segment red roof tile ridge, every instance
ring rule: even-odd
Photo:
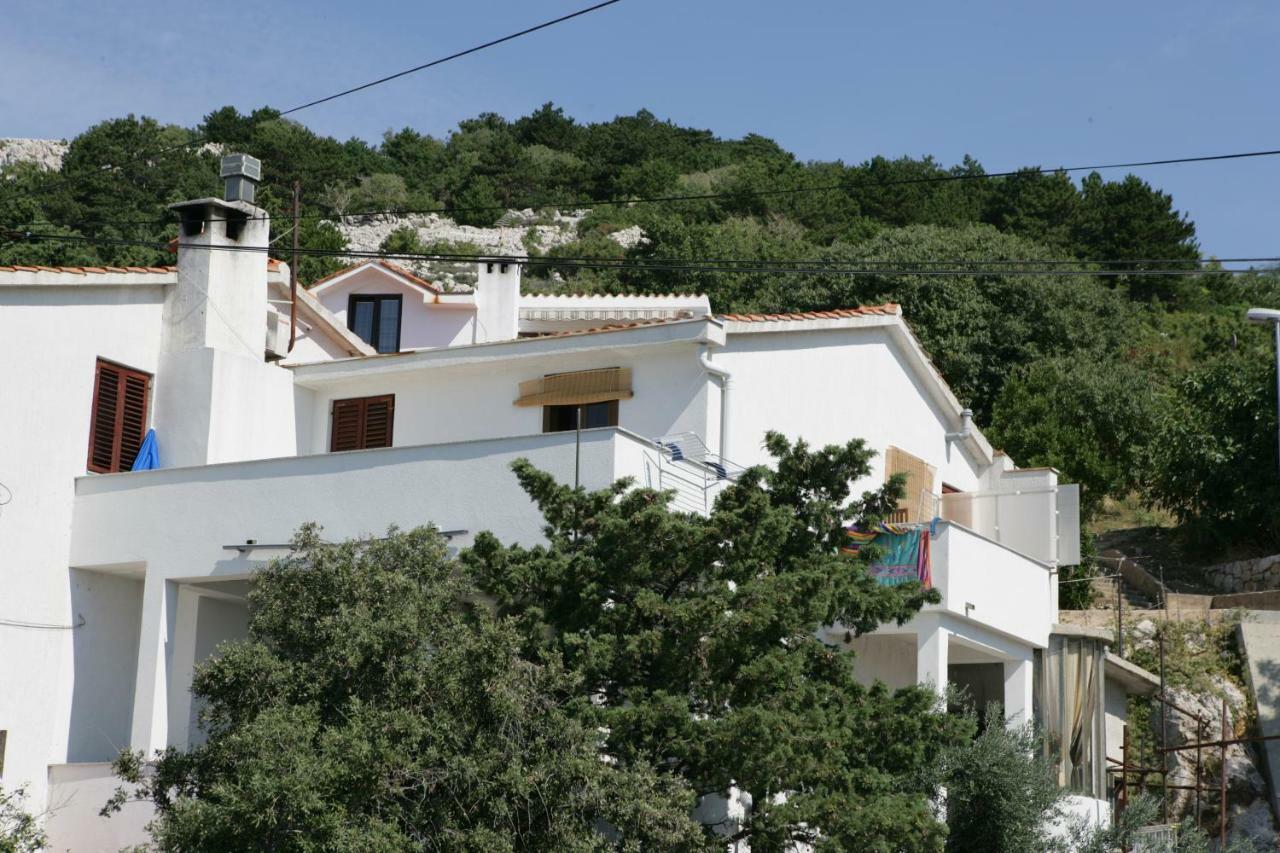
[[[311,289],[351,272],[363,266],[374,264],[404,277],[436,294],[444,293],[443,289],[400,265],[383,258],[374,258],[362,260],[354,264],[349,265],[313,281],[307,287]]]
[[[27,272],[36,273],[45,272],[77,275],[104,274],[144,273],[167,273],[174,272],[177,268],[172,266],[134,267],[94,266],[58,266],[36,265],[0,265],[0,271],[11,272]]]

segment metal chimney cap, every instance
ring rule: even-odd
[[[261,181],[261,161],[250,155],[241,153],[224,156],[221,160],[220,177],[224,178],[231,177],[242,177],[255,181]]]

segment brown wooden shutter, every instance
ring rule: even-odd
[[[392,447],[394,415],[394,395],[384,395],[374,397],[333,400],[330,452],[387,447]]]
[[[130,470],[146,434],[148,404],[151,375],[99,359],[97,363],[91,418],[88,460],[88,470],[100,473],[109,473]]]
[[[363,448],[383,448],[392,446],[392,433],[394,414],[394,395],[368,398],[365,403]]]

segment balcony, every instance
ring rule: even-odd
[[[578,481],[588,489],[602,488],[621,476],[633,476],[643,483],[655,451],[652,442],[617,428],[583,430],[579,444],[571,432],[271,459],[83,477],[77,479],[70,565],[139,574],[152,566],[168,577],[242,576],[286,542],[302,523],[322,524],[326,540],[384,534],[390,525],[408,528],[427,523],[459,532],[454,543],[465,544],[476,531],[491,530],[505,541],[532,544],[541,540],[542,519],[509,468],[521,456],[565,482]]]

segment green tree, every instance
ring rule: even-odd
[[[1155,189],[1134,175],[1129,175],[1119,182],[1106,182],[1095,172],[1086,177],[1081,183],[1081,200],[1073,226],[1073,243],[1080,257],[1103,261],[1150,259],[1151,263],[1120,267],[1142,269],[1195,268],[1191,263],[1199,254],[1194,225],[1186,216],[1174,209],[1172,197]],[[1156,299],[1168,302],[1176,299],[1180,287],[1178,279],[1168,276],[1146,276],[1134,275],[1120,279],[1132,298],[1142,301]]]
[[[889,851],[941,850],[946,829],[932,814],[932,772],[942,752],[972,734],[968,721],[945,714],[929,688],[863,687],[854,677],[852,656],[817,639],[816,626],[837,624],[858,635],[887,622],[904,622],[938,594],[914,584],[893,588],[878,584],[859,561],[839,553],[846,523],[883,517],[903,488],[898,480],[851,502],[849,484],[868,473],[871,453],[860,440],[815,450],[770,433],[766,442],[777,466],[752,468],[724,489],[709,517],[674,512],[669,494],[619,483],[598,493],[570,488],[521,460],[514,467],[522,485],[544,514],[546,546],[506,546],[484,533],[462,558],[501,614],[519,624],[526,658],[536,662],[563,661],[586,688],[579,710],[603,735],[606,752],[625,761],[657,766],[705,796],[737,786],[753,797],[742,827],[733,837],[764,853],[805,843],[832,850]]]
[[[1280,478],[1277,473],[1276,373],[1268,336],[1248,327],[1240,330],[1246,345],[1211,357],[1177,383],[1163,410],[1159,428],[1152,443],[1150,497],[1175,514],[1194,543],[1207,551],[1231,544],[1270,549],[1280,544]]]
[[[220,646],[220,656],[199,667],[192,690],[205,704],[200,718],[209,740],[185,752],[170,747],[147,766],[141,753],[123,753],[115,765],[122,778],[157,809],[151,835],[162,850],[330,851],[400,850],[483,851],[688,850],[702,849],[702,833],[689,817],[694,797],[678,780],[625,757],[601,760],[598,734],[571,712],[582,684],[549,655],[536,664],[519,658],[520,638],[512,625],[470,605],[476,596],[460,579],[437,530],[391,531],[387,539],[324,544],[313,526],[296,535],[294,556],[275,562],[257,576],[250,598],[250,639]],[[116,810],[129,797],[122,789],[104,811]]]
[[[1060,356],[1037,361],[1017,371],[1004,385],[994,405],[989,438],[1025,466],[1052,466],[1064,474],[1064,481],[1082,485],[1082,511],[1086,520],[1095,516],[1106,497],[1123,498],[1143,485],[1143,467],[1157,423],[1157,390],[1150,371],[1125,360]]]
[[[1039,740],[1031,723],[1008,728],[999,705],[994,703],[986,709],[985,720],[976,738],[947,751],[942,761],[949,832],[946,844],[947,853],[1014,853],[1051,850],[1054,846],[1052,824],[1063,816],[1060,806],[1064,791],[1058,787],[1052,765],[1041,749]],[[977,727],[976,714],[968,712]]]
[[[34,853],[45,848],[47,840],[38,818],[27,811],[25,790],[21,788],[7,789],[0,787],[0,853]]]
[[[1059,356],[1088,359],[1118,351],[1136,321],[1129,306],[1105,285],[1086,276],[1018,275],[1020,260],[1052,258],[1056,253],[1044,246],[983,224],[952,229],[926,225],[884,230],[852,250],[865,261],[910,264],[947,262],[943,269],[973,269],[972,273],[942,276],[908,272],[880,273],[830,279],[823,307],[900,302],[906,320],[957,395],[971,405],[980,424],[991,421],[991,408],[1008,377],[1021,367],[1044,357]]]

